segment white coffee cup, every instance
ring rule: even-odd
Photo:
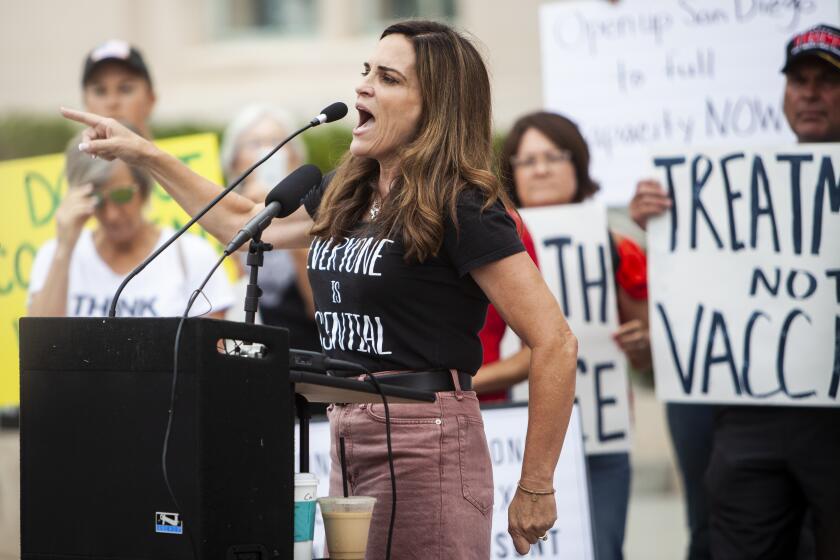
[[[295,473],[295,479],[294,498],[295,502],[294,517],[294,560],[312,560],[312,553],[318,480],[316,476],[310,473]]]

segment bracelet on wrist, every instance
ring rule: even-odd
[[[539,496],[550,495],[556,494],[554,487],[549,490],[534,490],[524,487],[519,481],[516,486],[523,492],[530,495],[532,502],[536,502]]]

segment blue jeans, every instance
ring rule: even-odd
[[[596,560],[623,560],[623,546],[629,501],[631,473],[629,453],[607,453],[609,454],[586,455],[587,468],[589,475],[592,510],[592,527]]]
[[[666,410],[668,425],[682,480],[686,498],[686,508],[690,537],[687,555],[688,560],[707,560],[711,559],[709,536],[709,509],[704,482],[704,476],[708,466],[712,452],[714,421],[717,407],[713,405],[676,403],[666,403]]]

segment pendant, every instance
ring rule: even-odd
[[[379,212],[381,208],[380,202],[377,198],[373,203],[369,210],[369,217],[372,222],[377,217]]]

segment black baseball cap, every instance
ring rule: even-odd
[[[116,61],[122,63],[131,70],[141,76],[152,86],[151,76],[143,58],[139,50],[125,41],[121,40],[109,40],[93,49],[85,58],[82,76],[82,86],[86,85],[96,68],[102,63],[106,61]]]
[[[840,70],[840,29],[826,24],[821,24],[806,30],[794,36],[787,44],[785,64],[781,70],[785,74],[790,68],[791,64],[806,57],[817,57],[826,61],[835,67],[835,69]]]

